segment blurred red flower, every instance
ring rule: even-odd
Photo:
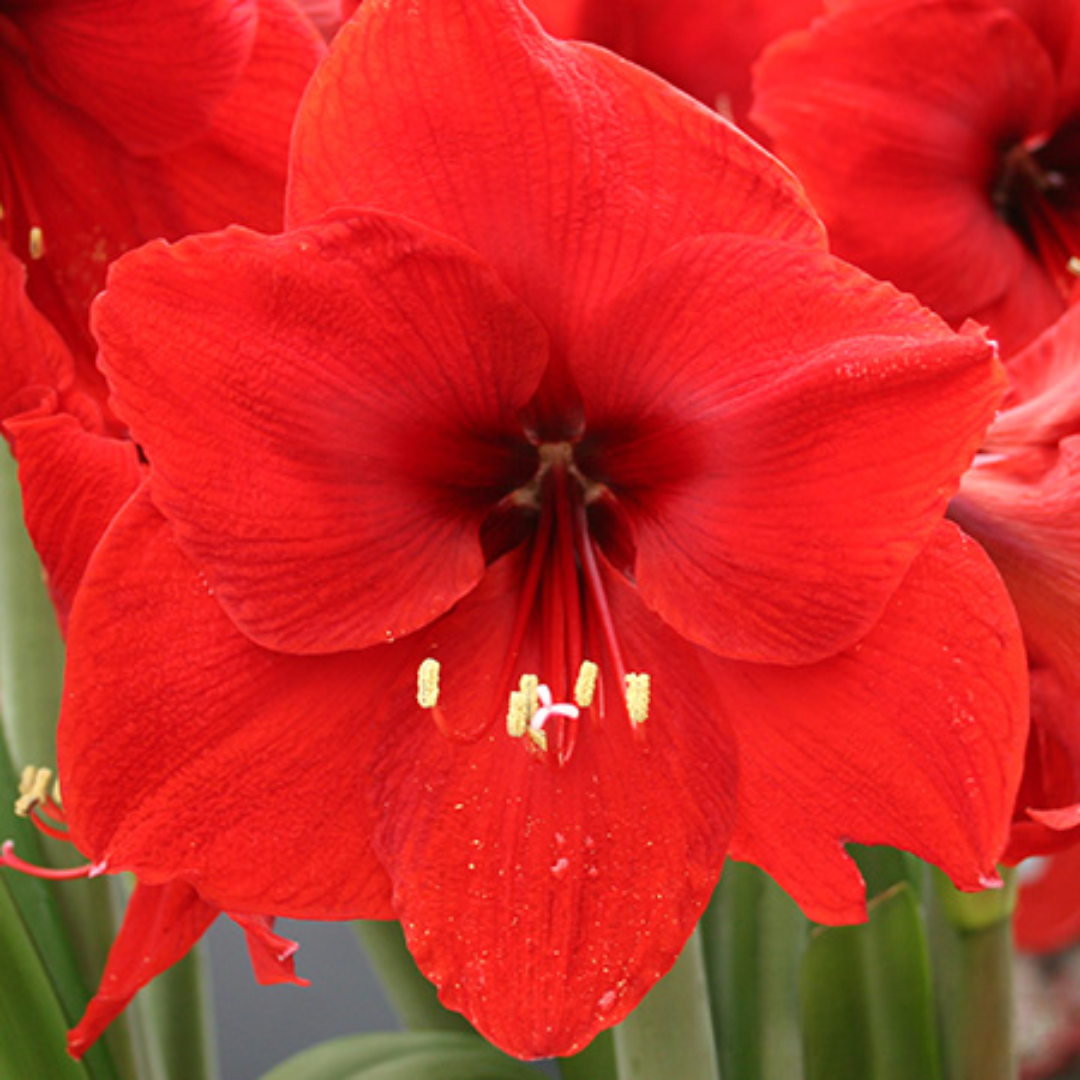
[[[1080,8],[1071,0],[861,0],[833,5],[827,17],[771,46],[758,68],[753,118],[767,131],[777,152],[799,175],[827,225],[837,254],[917,295],[956,326],[969,316],[989,325],[1007,358],[1051,324],[1074,298],[1080,263]]]
[[[321,41],[291,0],[66,0],[50,3],[9,3],[0,14],[0,239],[27,268],[29,297],[56,327],[74,353],[78,385],[104,405],[105,390],[94,364],[95,349],[87,324],[88,305],[104,283],[107,264],[120,253],[155,237],[175,238],[237,222],[268,230],[280,228],[290,123],[302,91],[322,53]],[[0,353],[8,366],[20,371],[24,365],[0,326]]]

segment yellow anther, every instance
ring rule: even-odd
[[[650,706],[651,684],[650,676],[646,673],[628,673],[626,677],[626,701],[629,717],[634,724],[642,724],[647,720]]]
[[[548,748],[548,742],[546,734],[542,730],[529,727],[527,731],[534,744],[542,750],[546,752]]]
[[[593,703],[599,672],[598,666],[594,662],[586,660],[581,664],[573,692],[574,703],[581,708],[589,708]]]
[[[28,246],[29,257],[33,260],[39,260],[44,256],[45,250],[44,238],[42,229],[38,226],[34,226],[29,229]]]
[[[27,817],[33,809],[48,798],[48,789],[54,775],[50,769],[27,766],[22,773],[19,788],[20,795],[15,804],[15,812],[17,816]]]
[[[1080,276],[1080,257],[1073,255],[1068,260],[1066,265],[1067,271],[1076,276]]]
[[[440,662],[432,658],[426,658],[418,668],[417,681],[417,698],[419,705],[423,708],[434,708],[438,703],[440,691]]]
[[[509,697],[509,704],[507,716],[507,731],[510,736],[516,738],[523,736],[528,728],[528,722],[530,718],[527,696],[523,691],[512,691]]]
[[[526,708],[527,720],[531,718],[539,707],[538,689],[539,685],[539,677],[534,674],[523,674],[520,679],[519,686]]]

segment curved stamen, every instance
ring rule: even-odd
[[[92,878],[105,872],[105,863],[88,863],[78,867],[63,869],[42,867],[26,862],[14,853],[14,842],[8,839],[0,847],[0,865],[4,865],[33,877],[49,880],[70,880],[85,877]]]

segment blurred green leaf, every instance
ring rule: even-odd
[[[806,1075],[808,1080],[940,1080],[941,1070],[925,931],[911,887],[901,882],[871,903],[867,925],[821,928],[812,934],[803,965],[802,990]]]
[[[52,1080],[84,1080],[93,1075],[86,1067],[75,1062],[66,1052],[66,1033],[68,1022],[49,976],[24,925],[5,878],[0,884],[0,1052],[0,1076],[15,1078],[48,1078]]]
[[[292,1057],[265,1074],[262,1080],[541,1080],[542,1074],[526,1065],[503,1054],[477,1036],[472,1034],[424,1031],[369,1034],[345,1037],[321,1044]]]

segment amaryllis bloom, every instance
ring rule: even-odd
[[[983,448],[964,477],[949,514],[988,551],[1003,576],[1019,613],[1032,666],[1032,728],[1010,855],[1013,859],[1078,841],[1080,821],[1080,456],[1080,309],[1073,309],[1010,362],[1010,387],[999,416],[988,432]]]
[[[30,296],[75,351],[79,381],[103,398],[87,323],[88,304],[103,284],[108,263],[121,252],[159,235],[171,238],[236,222],[267,229],[280,228],[288,141],[294,107],[322,51],[321,40],[291,0],[59,0],[49,3],[7,2],[0,13],[0,241],[28,266]],[[13,359],[0,327],[0,348],[6,364],[22,363]]]
[[[549,31],[559,36],[598,43],[653,71],[745,127],[751,102],[751,67],[766,45],[781,35],[804,26],[823,10],[825,0],[530,0],[528,5]]]
[[[914,293],[957,326],[968,316],[988,324],[1006,356],[1021,348],[1055,320],[1075,297],[1080,251],[1080,8],[1071,0],[858,0],[834,5],[827,17],[771,46],[757,70],[754,120],[767,131],[778,154],[797,171],[828,227],[836,253]]]
[[[217,909],[324,919],[397,915],[421,970],[495,1043],[520,1056],[569,1053],[624,1016],[675,959],[710,895],[728,851],[764,865],[819,920],[862,918],[862,882],[842,847],[847,840],[903,846],[939,864],[965,889],[989,883],[1006,837],[1026,732],[1026,669],[1013,612],[987,558],[941,518],[1001,393],[992,351],[980,333],[955,334],[912,299],[833,258],[795,180],[735,129],[656,78],[599,49],[553,40],[511,0],[365,2],[313,80],[294,131],[286,231],[270,237],[240,228],[141,249],[116,263],[93,320],[115,407],[149,460],[148,478],[97,545],[73,601],[59,756],[71,837],[95,866],[159,886],[182,881]]]

